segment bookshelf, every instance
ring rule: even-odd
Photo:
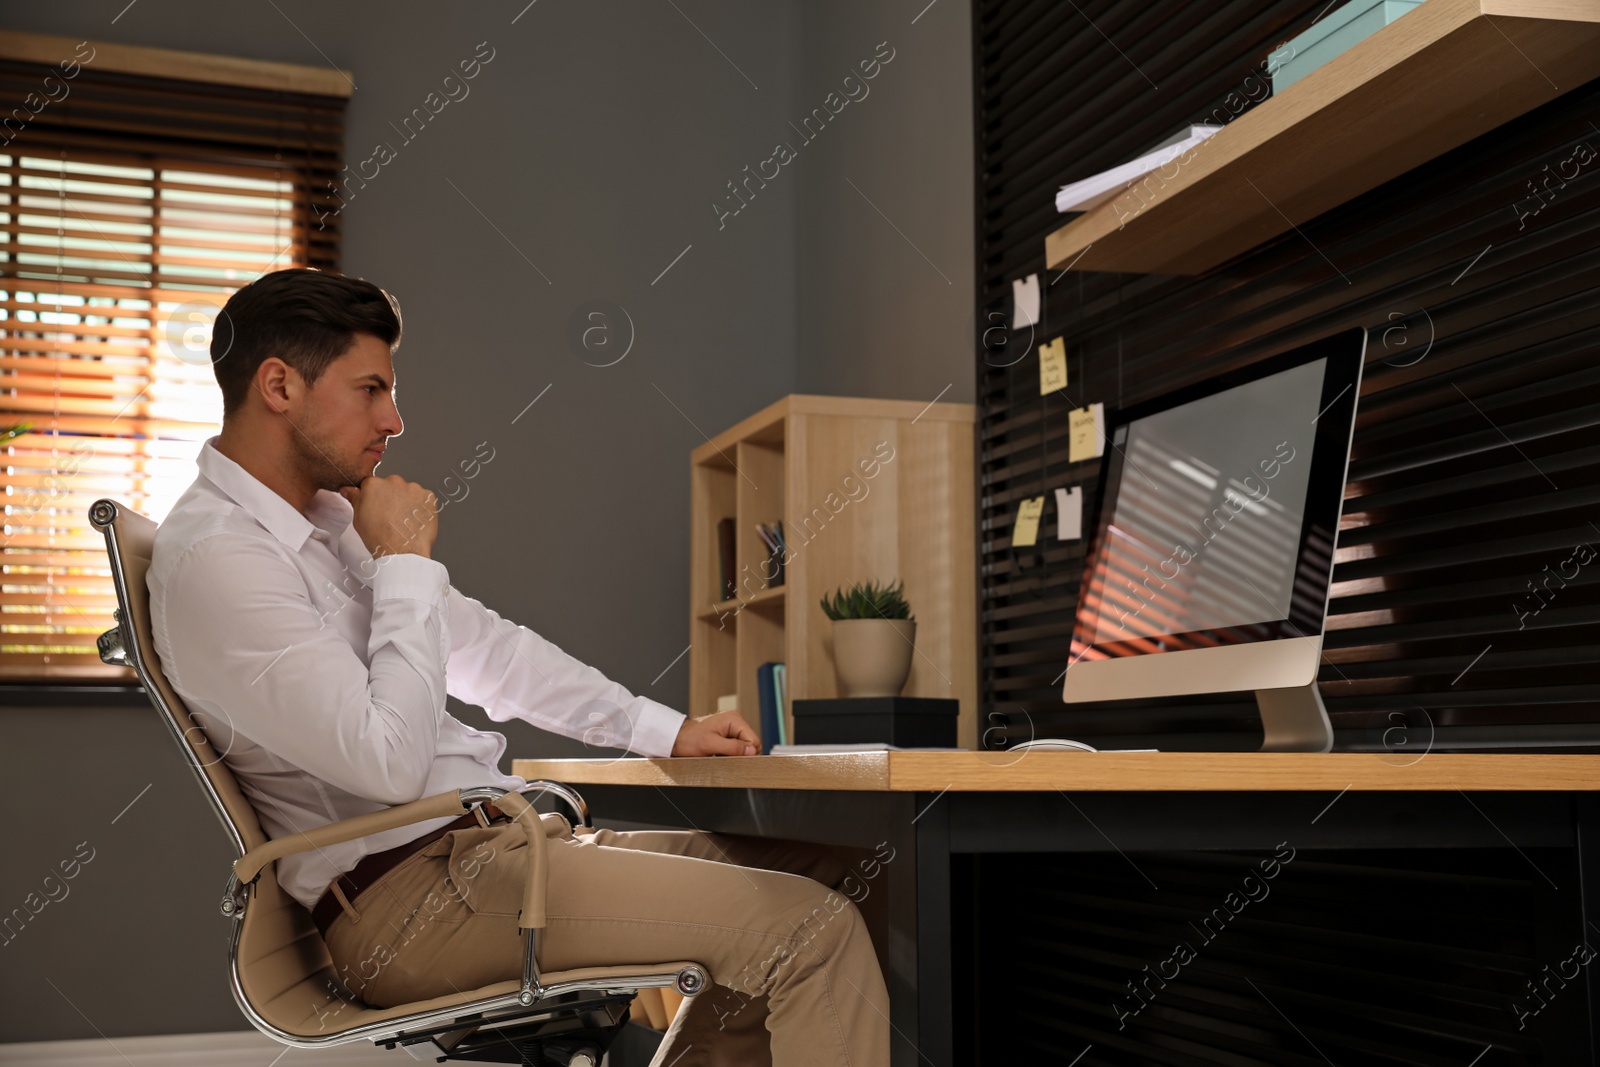
[[[903,695],[960,700],[959,743],[976,747],[976,605],[977,573],[973,405],[791,394],[723,431],[691,453],[690,715],[714,713],[719,695],[737,693],[741,714],[759,731],[758,666],[769,659],[787,664],[788,700],[837,697],[830,622],[819,606],[823,595],[850,581],[902,581],[917,624],[916,653]],[[763,571],[769,555],[755,524],[781,520],[790,555],[781,585],[770,585]],[[727,516],[735,519],[736,596],[721,597],[717,523]],[[788,731],[793,738],[792,712],[784,708]]]
[[[1429,0],[1226,125],[1171,171],[1167,167],[1047,235],[1046,261],[1050,268],[1138,273],[1200,274],[1569,91],[1600,75],[1600,6],[1587,0]]]

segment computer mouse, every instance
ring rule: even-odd
[[[1007,751],[1042,749],[1046,750],[1051,749],[1073,751],[1094,752],[1098,751],[1095,747],[1080,741],[1061,738],[1038,738],[1010,746]]]

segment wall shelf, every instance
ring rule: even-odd
[[[1559,96],[1600,75],[1600,0],[1429,0],[1237,119],[1192,151],[1187,159],[1157,171],[1112,200],[1075,219],[1046,237],[1046,262],[1053,269],[1197,275]]]

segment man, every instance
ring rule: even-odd
[[[497,721],[519,718],[560,734],[590,737],[649,756],[754,755],[757,736],[735,711],[694,719],[639,696],[451,587],[445,567],[430,557],[439,519],[434,494],[397,476],[374,476],[388,440],[403,430],[394,399],[393,353],[402,335],[397,307],[376,285],[309,268],[269,273],[231,296],[217,322],[210,354],[224,401],[223,429],[200,450],[199,475],[158,529],[149,576],[155,645],[168,677],[240,781],[270,835],[277,837],[448,790],[486,784],[514,790],[526,783],[498,771],[506,738],[470,728],[446,712],[446,693],[481,706]],[[564,820],[550,818],[548,916],[539,951],[541,969],[694,960],[708,967],[714,985],[680,1010],[655,1063],[886,1064],[888,1055],[887,995],[869,938],[854,903],[829,890],[849,874],[833,852],[817,847],[690,831],[574,833]],[[276,875],[287,891],[314,912],[345,992],[377,1007],[410,1002],[521,975],[521,940],[515,919],[527,871],[516,825],[468,818],[420,824],[280,860]],[[327,1024],[344,1003],[333,995],[319,1010]]]

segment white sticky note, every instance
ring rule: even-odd
[[[1057,337],[1047,344],[1039,346],[1040,366],[1040,396],[1046,396],[1068,385],[1067,363],[1064,342],[1064,337]]]
[[[1012,535],[1012,547],[1020,547],[1031,546],[1037,543],[1037,535],[1045,499],[1042,495],[1024,500],[1020,504]]]
[[[1069,488],[1059,487],[1054,490],[1055,494],[1058,520],[1058,541],[1076,540],[1082,538],[1082,494],[1081,487],[1075,486]]]
[[[1098,457],[1103,454],[1105,437],[1104,430],[1105,421],[1103,403],[1096,403],[1086,408],[1075,409],[1069,413],[1069,462],[1077,462]]]
[[[1025,278],[1012,280],[1014,307],[1012,329],[1022,329],[1030,327],[1039,321],[1040,301],[1040,288],[1037,274],[1031,274]]]

